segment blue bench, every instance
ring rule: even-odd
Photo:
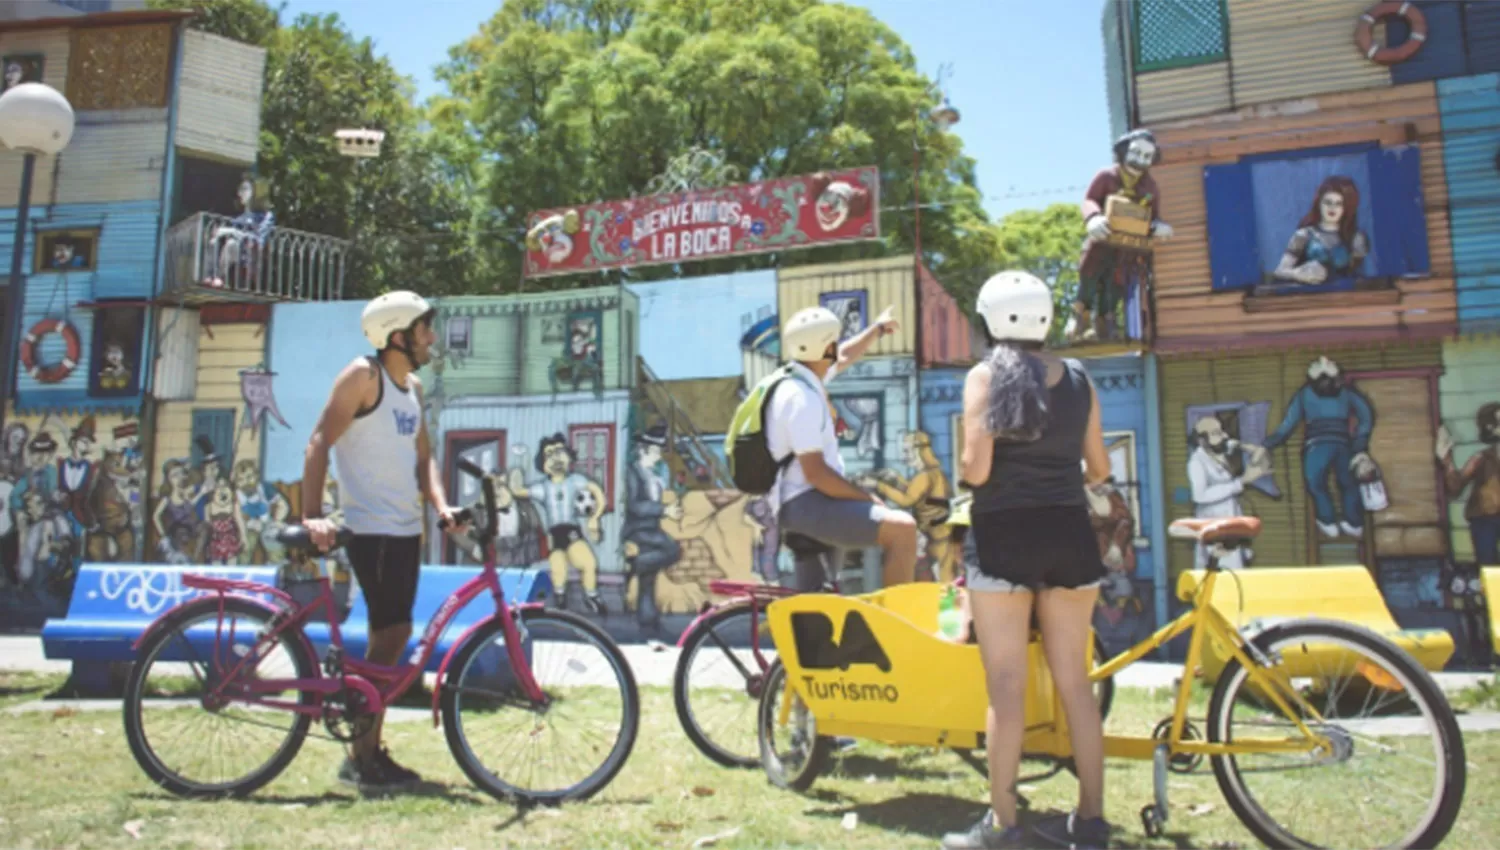
[[[155,564],[85,564],[80,567],[66,618],[48,620],[41,633],[46,658],[72,661],[72,689],[84,694],[117,696],[118,685],[112,682],[111,665],[136,660],[132,644],[160,614],[204,592],[182,585],[181,578],[185,572],[276,585],[278,569],[270,566],[178,566]],[[448,596],[480,572],[478,567],[422,566],[413,616],[413,633],[404,658],[415,652],[429,619]],[[549,572],[546,568],[498,569],[507,602],[547,600],[552,591]],[[434,674],[451,646],[474,623],[493,613],[493,603],[487,595],[480,595],[457,613],[445,628],[425,669]],[[367,647],[367,612],[363,597],[351,581],[353,604],[340,629],[346,654],[362,659]],[[321,659],[327,648],[329,628],[325,622],[311,622],[304,628]],[[288,590],[300,601],[311,584],[301,584]]]

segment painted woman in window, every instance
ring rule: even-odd
[[[1278,279],[1310,285],[1319,285],[1341,279],[1360,277],[1364,259],[1369,253],[1369,239],[1358,227],[1357,219],[1359,192],[1353,180],[1345,176],[1334,175],[1327,178],[1319,185],[1310,210],[1301,220],[1273,274]]]

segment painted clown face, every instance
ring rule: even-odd
[[[567,234],[562,225],[561,220],[550,224],[538,235],[538,239],[546,256],[551,263],[558,263],[564,261],[571,255],[574,245],[572,237]]]
[[[821,194],[816,203],[815,211],[819,225],[825,231],[834,231],[846,222],[850,214],[850,202],[854,191],[852,186],[844,181],[837,181],[830,184]]]
[[[1129,144],[1124,157],[1124,166],[1131,171],[1137,173],[1143,173],[1151,167],[1157,155],[1157,146],[1152,142],[1146,139],[1134,139]]]

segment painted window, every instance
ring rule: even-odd
[[[76,110],[98,110],[165,107],[167,103],[168,71],[173,24],[81,28],[73,30],[67,84],[67,97]]]
[[[460,458],[473,462],[486,473],[506,473],[506,457],[507,435],[505,430],[487,430],[483,431],[453,431],[446,434],[444,448],[446,489],[450,503],[467,507],[478,502],[482,499],[481,482],[458,471],[457,462]],[[458,550],[451,538],[444,534],[444,560],[448,563],[467,562],[467,558],[460,560]]]
[[[56,230],[39,232],[35,242],[33,272],[38,274],[53,273],[86,272],[96,270],[98,261],[97,252],[100,232],[98,228],[88,229]]]
[[[1235,163],[1206,166],[1203,177],[1213,289],[1222,291],[1248,289],[1254,296],[1267,296],[1393,290],[1395,279],[1431,274],[1418,146],[1381,147],[1370,144],[1242,157]]]
[[[145,310],[139,306],[107,306],[109,302],[103,302],[94,315],[89,378],[90,394],[97,397],[114,397],[133,396],[140,391],[140,367],[144,332]]]
[[[564,352],[567,358],[574,361],[600,363],[602,344],[602,314],[597,311],[582,311],[570,313],[567,318]]]
[[[444,324],[446,341],[445,350],[454,354],[465,355],[470,354],[472,350],[472,318],[468,316],[451,316],[446,319]]]
[[[869,463],[872,469],[885,469],[883,425],[884,421],[884,397],[880,394],[837,395],[831,399],[835,415],[835,427],[840,447],[846,451],[852,451],[854,460]]]
[[[570,424],[568,431],[569,444],[575,454],[574,470],[600,485],[605,495],[605,512],[612,511],[614,506],[615,426],[611,423]]]
[[[829,310],[839,317],[842,323],[840,340],[846,340],[863,331],[868,322],[868,293],[866,289],[819,293],[819,305]]]
[[[3,69],[3,81],[0,81],[0,91],[7,90],[23,82],[42,82],[45,60],[42,54],[12,54],[0,58],[0,69]]]
[[[192,415],[191,467],[201,469],[205,462],[212,458],[223,472],[229,469],[234,450],[236,410],[232,409],[194,409]]]
[[[1227,59],[1228,17],[1224,0],[1137,0],[1134,4],[1135,70],[1139,72],[1191,66],[1221,61]]]

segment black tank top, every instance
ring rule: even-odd
[[[1089,380],[1081,363],[1074,359],[1064,359],[1064,376],[1050,390],[1049,422],[1041,437],[1029,444],[996,439],[992,467],[988,480],[974,489],[974,500],[971,510],[975,514],[1025,508],[1086,505],[1082,467],[1082,447],[1092,404]]]

